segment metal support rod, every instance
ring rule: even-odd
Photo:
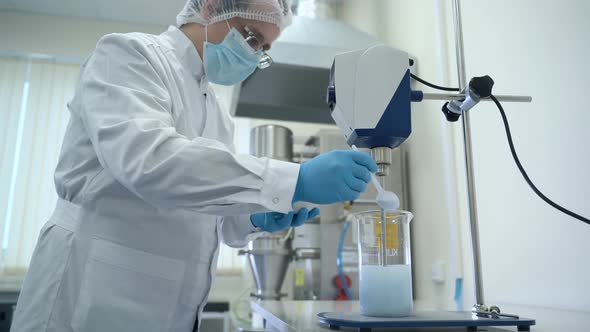
[[[470,125],[469,112],[463,112],[462,116],[463,130],[464,146],[468,192],[468,199],[470,223],[473,256],[474,268],[474,282],[476,302],[474,308],[480,308],[485,305],[481,259],[479,236],[476,195],[474,183],[473,160],[472,149],[471,142],[472,144]],[[463,43],[462,25],[460,4],[460,0],[453,0],[453,15],[457,64],[457,68],[459,89],[463,90],[466,86],[467,81],[467,77],[465,69],[465,61]]]
[[[466,97],[462,94],[444,93],[423,93],[423,100],[456,100]],[[501,102],[522,102],[527,103],[532,102],[532,96],[524,96],[502,95],[493,95]],[[482,98],[481,101],[493,101],[489,98]]]

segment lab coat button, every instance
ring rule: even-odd
[[[272,201],[274,204],[278,204],[280,200],[279,199],[278,197],[274,197]]]

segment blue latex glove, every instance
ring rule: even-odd
[[[250,217],[252,224],[256,227],[268,232],[274,232],[283,230],[292,227],[297,227],[303,225],[306,221],[315,218],[319,213],[319,208],[314,208],[310,211],[306,208],[302,208],[296,213],[292,211],[286,214],[275,212],[262,213],[252,214]]]
[[[349,201],[357,199],[361,193],[365,191],[369,182],[371,181],[371,174],[377,171],[378,167],[369,154],[362,152],[343,150],[336,150],[318,156],[309,161],[302,164],[300,170],[295,192],[293,202],[302,201],[318,204],[330,204],[343,201]]]

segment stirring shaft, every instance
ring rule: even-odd
[[[386,266],[386,252],[387,254],[386,247],[386,217],[385,210],[381,208],[381,264],[382,266]]]

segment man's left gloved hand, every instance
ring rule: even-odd
[[[297,213],[292,211],[286,214],[275,212],[262,213],[252,214],[250,217],[252,224],[264,231],[269,232],[274,232],[283,230],[292,227],[297,227],[303,225],[308,220],[315,218],[320,212],[318,208],[311,209],[311,211],[306,208],[301,208]]]

